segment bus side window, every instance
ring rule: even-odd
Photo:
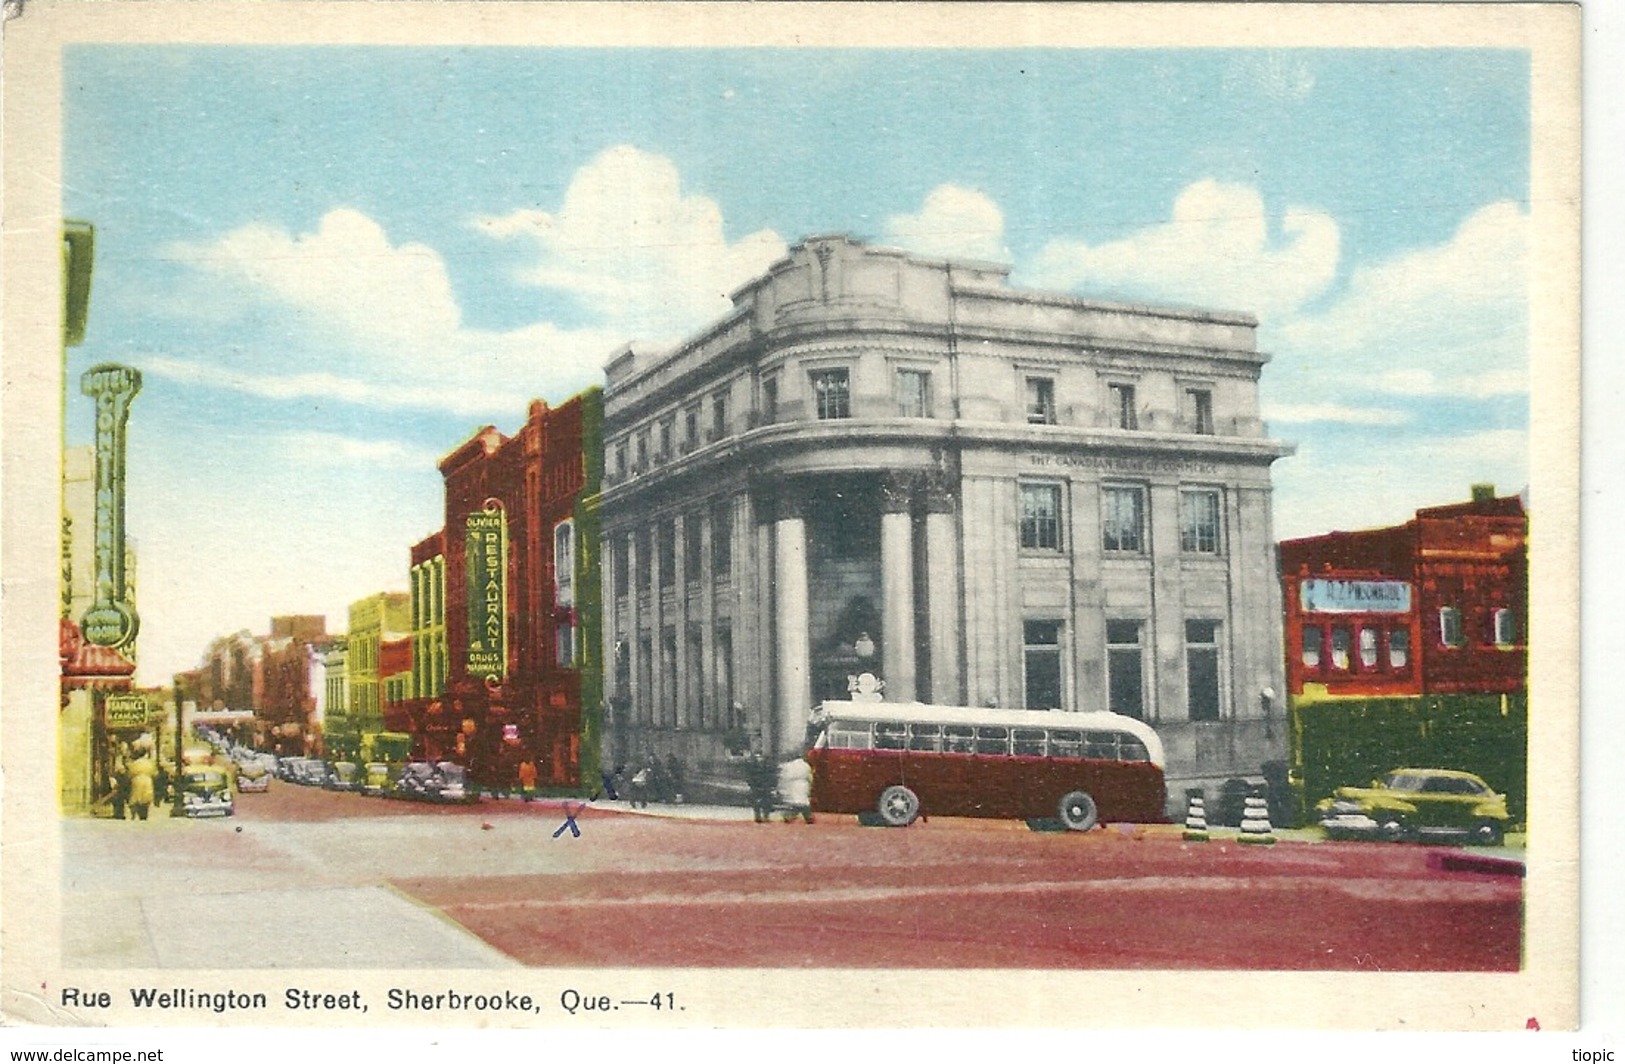
[[[1130,762],[1145,762],[1150,760],[1148,750],[1139,738],[1126,734],[1119,736],[1120,749],[1119,760]]]
[[[915,751],[939,752],[942,748],[942,726],[929,724],[916,724],[908,726],[910,735],[907,749]]]
[[[1045,753],[1045,739],[1046,733],[1041,729],[1027,729],[1017,728],[1012,732],[1012,753],[1017,756],[1031,756],[1042,757]]]
[[[905,748],[905,736],[906,726],[900,722],[888,722],[882,721],[874,724],[874,748],[885,750],[901,750]]]
[[[1009,729],[1002,727],[977,727],[976,753],[981,754],[1006,755],[1010,754],[1009,735]]]
[[[1050,757],[1059,758],[1078,758],[1082,756],[1082,740],[1080,732],[1071,730],[1053,730],[1049,732],[1048,748]]]
[[[945,727],[944,751],[952,753],[961,753],[968,754],[973,752],[975,744],[975,729],[969,726],[960,726],[950,725]]]
[[[1085,736],[1084,755],[1087,758],[1114,760],[1118,759],[1118,749],[1117,734],[1113,732],[1086,732]]]
[[[864,722],[833,722],[829,730],[829,746],[835,749],[870,749],[870,726]]]

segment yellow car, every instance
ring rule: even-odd
[[[1470,773],[1445,769],[1401,768],[1363,788],[1343,787],[1316,806],[1320,824],[1330,838],[1372,836],[1391,841],[1441,836],[1464,837],[1473,844],[1489,846],[1500,845],[1510,819],[1504,794],[1496,793],[1482,778]]]

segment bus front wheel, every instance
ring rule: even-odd
[[[877,811],[881,819],[888,827],[905,827],[914,821],[918,816],[920,805],[918,797],[913,791],[903,785],[895,785],[885,789],[880,796],[877,806]]]
[[[1091,796],[1081,791],[1075,791],[1067,794],[1059,801],[1059,815],[1061,820],[1068,829],[1074,831],[1088,831],[1098,824],[1098,808]]]

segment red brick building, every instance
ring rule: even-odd
[[[541,786],[577,787],[581,780],[583,638],[575,608],[575,508],[584,491],[596,492],[603,460],[596,429],[601,419],[601,393],[594,388],[555,408],[534,400],[525,423],[511,438],[487,425],[439,462],[445,485],[445,526],[413,548],[415,637],[431,649],[443,639],[444,670],[420,669],[414,679],[416,697],[391,712],[386,726],[413,734],[415,756],[462,761],[478,784],[512,786],[521,759],[533,759]]]
[[[1307,685],[1324,688],[1326,697],[1520,693],[1525,690],[1527,666],[1527,517],[1519,497],[1496,497],[1492,487],[1479,485],[1469,502],[1422,509],[1405,525],[1284,541],[1280,547],[1286,626],[1288,695],[1303,696]]]

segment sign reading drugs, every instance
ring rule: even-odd
[[[146,696],[123,694],[111,694],[106,697],[105,704],[106,726],[111,729],[142,727],[147,724],[150,716],[150,706]]]
[[[499,683],[506,676],[506,597],[507,537],[505,513],[500,502],[489,499],[482,510],[468,515],[465,530],[468,633],[467,672]]]
[[[1411,605],[1411,588],[1409,583],[1401,581],[1319,579],[1306,579],[1300,584],[1300,605],[1304,612],[1327,613],[1408,613]]]

